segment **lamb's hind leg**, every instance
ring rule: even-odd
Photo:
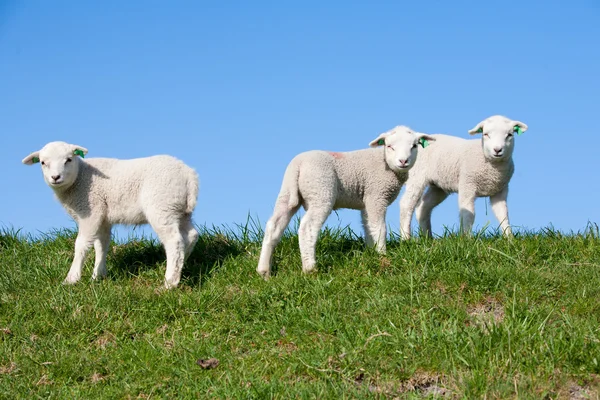
[[[448,193],[434,185],[430,185],[425,193],[419,202],[415,211],[417,220],[422,233],[429,237],[432,237],[431,218],[432,210],[448,197]]]
[[[316,260],[315,255],[317,238],[322,227],[332,210],[332,206],[318,204],[320,206],[308,206],[306,213],[301,220],[298,233],[299,237],[299,243],[302,261],[302,269],[304,273],[310,273],[316,271]]]
[[[272,256],[275,248],[279,242],[285,230],[294,214],[298,211],[300,205],[292,207],[288,206],[288,197],[279,197],[277,201],[273,215],[269,220],[266,225],[258,264],[257,271],[264,279],[268,279],[271,274],[271,268]]]
[[[180,223],[180,231],[184,240],[185,252],[185,260],[189,257],[193,250],[197,242],[199,237],[199,233],[193,225],[191,218],[191,215],[185,215]]]
[[[184,238],[180,230],[180,223],[175,217],[165,212],[158,211],[149,213],[148,221],[157,234],[165,249],[167,262],[165,277],[165,287],[168,289],[176,287],[180,281],[185,255],[185,243]]]

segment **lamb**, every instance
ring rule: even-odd
[[[301,220],[298,233],[303,273],[315,272],[315,249],[318,233],[332,210],[343,208],[360,210],[367,244],[372,247],[375,243],[377,252],[386,253],[386,230],[385,219],[387,207],[397,198],[402,185],[407,177],[407,171],[414,165],[417,155],[417,144],[425,145],[426,140],[436,140],[428,135],[416,132],[405,126],[398,126],[380,135],[370,143],[370,147],[380,147],[341,153],[315,150],[299,154],[289,164],[285,172],[280,192],[275,205],[273,215],[267,223],[257,270],[263,278],[268,279],[271,274],[271,261],[273,252],[290,220],[302,205],[307,212]]]
[[[184,260],[190,255],[199,236],[192,223],[191,217],[196,205],[199,187],[198,175],[193,169],[174,157],[162,155],[126,160],[103,158],[82,159],[89,151],[84,147],[63,142],[51,142],[38,151],[32,153],[21,161],[28,166],[40,162],[45,181],[53,190],[57,198],[78,225],[78,233],[75,243],[74,260],[63,284],[74,284],[80,280],[85,256],[93,243],[95,251],[95,262],[92,279],[106,277],[106,259],[111,236],[111,227],[115,224],[150,224],[165,247],[167,262],[165,281],[166,288],[176,287],[180,280]]]
[[[426,235],[431,237],[431,215],[433,208],[445,200],[449,194],[458,192],[458,199],[460,211],[460,225],[462,233],[470,236],[475,217],[474,210],[475,197],[489,197],[492,209],[499,222],[504,236],[511,237],[512,231],[509,222],[507,203],[508,185],[514,171],[514,163],[512,157],[514,146],[514,133],[520,134],[529,129],[525,123],[507,118],[496,114],[484,120],[468,131],[472,135],[482,133],[482,138],[477,140],[468,140],[447,135],[435,134],[436,145],[421,150],[418,163],[410,170],[405,192],[400,201],[400,214],[401,236],[404,240],[410,238],[412,217],[416,205],[416,217],[421,230]]]

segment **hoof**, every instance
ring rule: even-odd
[[[256,269],[257,273],[266,281],[270,279],[271,275],[270,271],[268,270]]]

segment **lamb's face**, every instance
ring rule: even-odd
[[[502,116],[493,116],[483,121],[468,132],[472,134],[482,133],[482,145],[484,157],[491,161],[499,161],[511,158],[514,148],[514,138],[515,134],[524,132],[528,126],[518,121],[514,121]]]
[[[82,147],[62,142],[50,142],[39,151],[32,153],[22,161],[29,165],[40,162],[44,178],[47,184],[54,189],[62,189],[70,187],[76,180],[79,170],[80,160],[78,155],[82,156],[87,153],[87,149]]]
[[[369,144],[373,147],[378,146],[385,146],[384,151],[386,162],[390,168],[396,172],[406,172],[413,166],[416,161],[418,152],[417,147],[419,144],[424,145],[421,139],[428,140],[436,140],[425,134],[415,132],[411,129],[405,126],[398,126],[393,129],[380,135],[380,136]]]

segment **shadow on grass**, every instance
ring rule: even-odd
[[[321,273],[329,273],[342,263],[352,254],[357,251],[366,251],[364,239],[353,232],[349,226],[345,227],[330,227],[326,226],[322,230],[319,235],[316,245],[316,256],[317,270]],[[297,266],[301,267],[301,260],[299,246],[298,233],[293,228],[286,231],[282,239],[274,251],[272,266],[272,275],[275,277],[280,269],[286,269]]]
[[[182,279],[185,279],[187,284],[192,286],[201,285],[210,275],[212,271],[220,266],[226,259],[240,255],[244,250],[244,244],[239,239],[232,235],[219,232],[209,232],[201,229],[201,233],[197,243],[192,253],[186,262],[182,275]]]
[[[185,262],[182,273],[182,281],[183,285],[195,286],[204,282],[210,275],[211,271],[221,265],[223,261],[229,257],[234,257],[242,253],[244,246],[238,237],[231,232],[222,232],[218,229],[209,230],[205,228],[198,228],[200,235],[192,253]],[[109,273],[123,274],[136,276],[147,270],[159,268],[166,269],[166,256],[164,248],[158,239],[150,238],[135,238],[123,243],[113,243],[107,261]],[[160,273],[164,274],[164,270]]]

